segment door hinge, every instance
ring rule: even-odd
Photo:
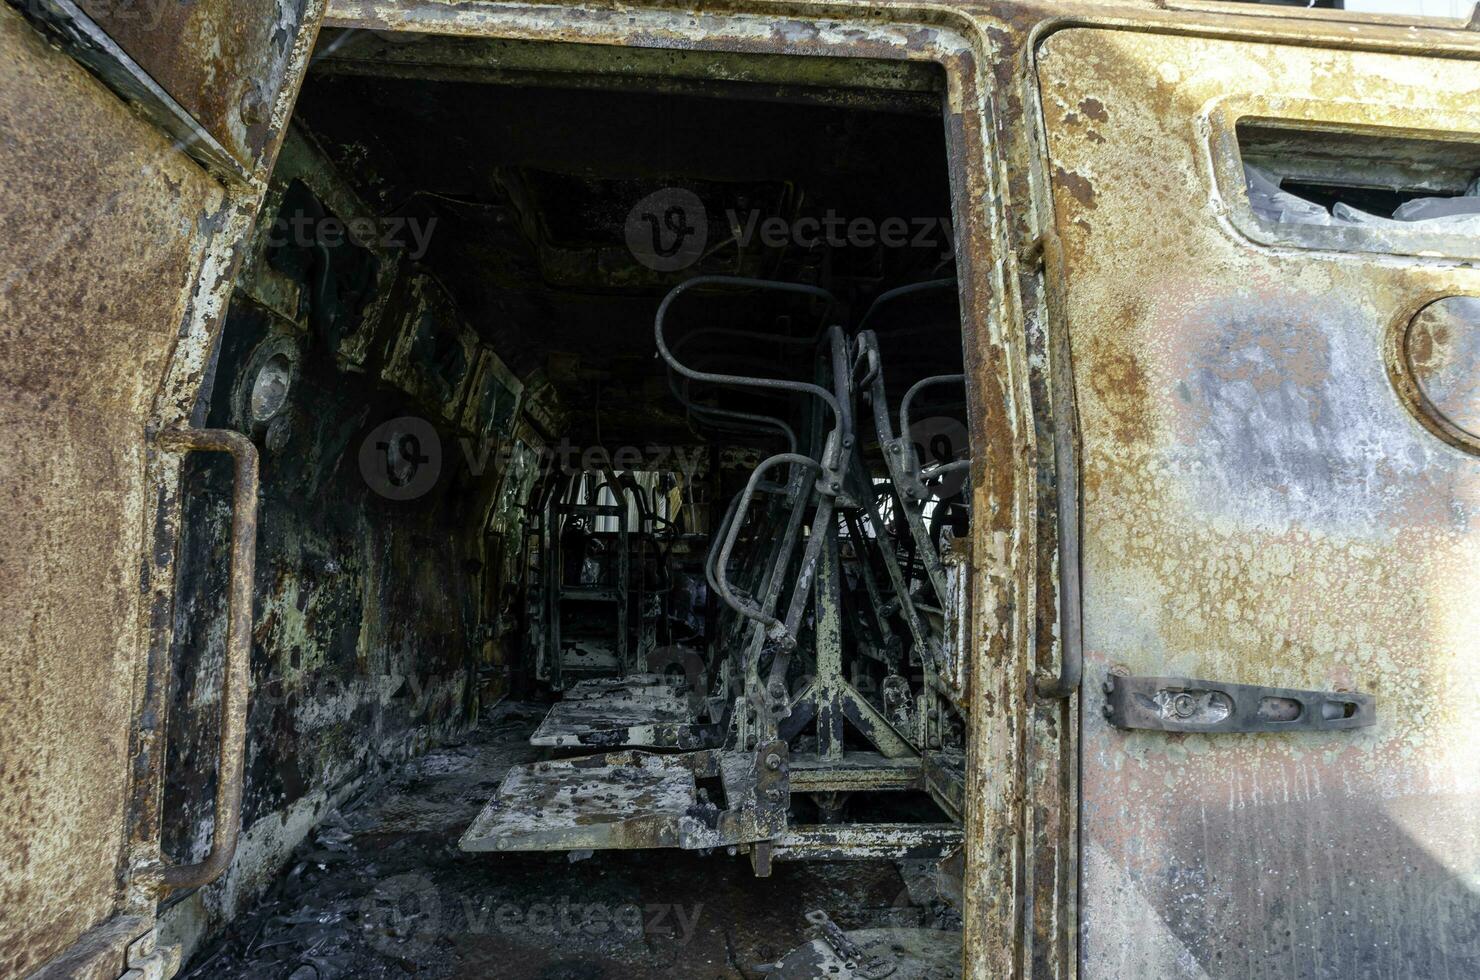
[[[159,945],[156,928],[151,928],[148,932],[134,940],[128,947],[126,960],[127,970],[121,975],[120,980],[167,980],[175,976],[180,967],[181,949],[179,945]]]
[[[1291,689],[1228,683],[1180,677],[1143,677],[1110,675],[1102,687],[1107,699],[1103,713],[1115,727],[1180,732],[1224,733],[1338,730],[1366,727],[1376,723],[1376,699],[1373,695]]]

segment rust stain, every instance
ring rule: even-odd
[[[1085,208],[1092,209],[1096,207],[1094,187],[1088,179],[1081,174],[1056,166],[1054,172],[1058,187],[1062,188],[1072,199]]]
[[[292,54],[292,42],[301,25],[307,6],[300,0],[211,0],[189,3],[110,3],[105,0],[81,0],[80,5],[148,74],[249,170],[267,147],[275,92],[268,81],[278,78]]]
[[[84,70],[41,38],[13,9],[0,10],[0,130],[13,135],[0,158],[0,271],[0,314],[6,355],[0,361],[0,481],[7,532],[0,540],[0,732],[0,903],[0,974],[25,975],[60,952],[76,937],[113,914],[120,894],[136,676],[143,657],[138,589],[145,508],[143,430],[172,345],[176,340],[206,241],[197,237],[202,221],[223,207],[223,190]]]
[[[1104,410],[1113,420],[1117,440],[1129,446],[1148,441],[1153,430],[1148,405],[1147,379],[1143,368],[1134,351],[1126,349],[1109,338],[1097,337],[1089,363],[1096,369],[1090,374],[1090,383]],[[1134,320],[1134,312],[1128,319]]]
[[[1224,90],[1215,66],[1239,59],[1253,88],[1286,98],[1363,94],[1375,122],[1402,123],[1409,111],[1436,110],[1480,81],[1471,63],[1441,92],[1424,80],[1434,68],[1422,59],[1380,56],[1380,69],[1337,52],[1221,40],[1068,30],[1051,38],[1042,76],[1045,106],[1076,106],[1076,120],[1088,118],[1087,91],[1100,103],[1099,142],[1085,139],[1083,122],[1050,118],[1049,137],[1058,224],[1075,228],[1092,209],[1094,224],[1064,242],[1069,290],[1068,310],[1083,440],[1086,683],[1082,796],[1085,974],[1101,977],[1116,964],[1140,976],[1177,972],[1179,963],[1238,963],[1248,975],[1284,975],[1290,950],[1321,950],[1322,960],[1297,959],[1295,970],[1443,972],[1469,963],[1446,938],[1447,921],[1473,921],[1480,908],[1456,883],[1476,871],[1472,743],[1480,686],[1456,672],[1475,629],[1473,601],[1453,571],[1477,563],[1480,477],[1472,463],[1414,424],[1391,387],[1383,342],[1395,319],[1425,297],[1475,289],[1475,272],[1444,265],[1252,248],[1217,227],[1194,114]],[[1335,737],[1150,737],[1111,730],[1100,719],[1094,682],[1115,666],[1131,672],[1363,691],[1379,697],[1379,723],[1360,735]],[[1277,879],[1228,856],[1256,851],[1286,872]],[[1356,901],[1339,884],[1357,872],[1381,884]],[[1271,894],[1279,895],[1278,938],[1269,931]],[[1078,186],[1087,172],[1098,175],[1089,201]],[[1429,363],[1436,352],[1418,344],[1413,356]],[[1352,923],[1329,931],[1312,923]]]

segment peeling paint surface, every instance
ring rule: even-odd
[[[138,573],[146,496],[143,439],[146,416],[180,326],[209,227],[224,200],[220,187],[7,7],[0,12],[0,207],[5,233],[0,239],[0,445],[0,470],[6,533],[0,537],[0,850],[0,974],[23,975],[62,951],[78,934],[110,917],[118,903],[139,640]]]
[[[1477,288],[1474,270],[1425,259],[1386,260],[1254,247],[1231,231],[1207,170],[1206,104],[1236,88],[1351,101],[1351,70],[1393,123],[1425,100],[1452,116],[1474,105],[1475,87],[1434,86],[1431,61],[1112,32],[1067,31],[1045,46],[1052,188],[1066,253],[1079,408],[1084,414],[1088,608],[1086,913],[1096,976],[1396,975],[1442,964],[1459,976],[1476,972],[1474,763],[1480,701],[1473,687],[1475,459],[1423,429],[1393,394],[1391,339],[1418,302]],[[977,467],[971,634],[980,657],[972,678],[968,971],[975,976],[1072,975],[1072,947],[1053,934],[1073,926],[1074,701],[1033,704],[1033,644],[1045,670],[1059,648],[1053,520],[1052,494],[1051,429],[1041,416],[1036,280],[1030,255],[1038,190],[1019,70],[1030,30],[1051,16],[1192,23],[1276,37],[1293,29],[1262,10],[1243,18],[1112,3],[763,6],[757,12],[353,0],[335,6],[344,27],[631,44],[681,64],[692,48],[943,61],[959,246],[977,266],[963,290],[974,446],[1013,465]],[[5,745],[3,819],[63,816],[69,829],[114,855],[80,852],[27,829],[21,836],[84,901],[56,888],[41,898],[0,872],[6,929],[44,920],[39,956],[102,915],[120,842],[89,825],[108,816],[101,800],[78,806],[75,786],[122,787],[127,750],[104,721],[126,717],[140,617],[127,592],[157,502],[160,549],[172,549],[174,497],[144,505],[137,433],[174,329],[187,320],[161,402],[165,417],[184,416],[202,382],[201,413],[230,424],[241,376],[214,377],[213,338],[235,269],[227,250],[213,249],[198,283],[179,280],[208,240],[247,234],[250,193],[229,212],[193,168],[130,167],[134,121],[105,98],[85,130],[108,135],[23,152],[14,210],[23,223],[55,224],[87,200],[134,234],[90,231],[82,263],[71,236],[15,236],[3,245],[50,274],[0,288],[0,311],[44,309],[49,338],[8,363],[5,483],[34,488],[38,471],[59,494],[12,494],[24,533],[0,547],[11,629],[48,657],[42,676],[18,663],[7,714],[42,729],[19,774]],[[242,855],[225,882],[176,906],[181,935],[202,935],[246,904],[325,811],[370,772],[455,734],[468,719],[481,641],[474,590],[503,581],[519,560],[516,498],[500,509],[496,575],[463,575],[483,557],[457,528],[362,497],[331,464],[363,429],[353,392],[332,392],[323,375],[264,475],[272,519],[258,573],[250,767]],[[182,861],[207,848],[216,713],[219,709],[225,486],[213,462],[188,463],[180,600],[172,620],[154,582],[156,637],[175,627],[165,849]],[[1222,740],[1117,734],[1100,723],[1094,686],[1110,666],[1297,686],[1350,686],[1379,695],[1383,725],[1357,736]],[[262,108],[250,62],[281,66],[299,43],[291,1],[240,16],[218,4],[181,6],[150,70],[246,160],[259,156],[291,99]],[[89,81],[37,44],[0,72],[24,77],[5,94]],[[0,97],[0,110],[33,128],[71,135],[66,112]],[[1417,32],[1340,27],[1371,48],[1415,47]],[[1452,360],[1418,359],[1436,399],[1456,392]],[[112,754],[117,760],[49,782],[43,811],[12,793]],[[55,759],[56,731],[79,729],[100,751]],[[1342,43],[1334,17],[1296,25],[1310,43]],[[90,337],[112,330],[84,359],[60,337]],[[1434,51],[1464,53],[1464,43],[1430,31]],[[80,363],[87,377],[61,389],[52,382]],[[763,79],[785,83],[790,65],[778,57]],[[147,805],[134,841],[160,829]],[[237,337],[263,337],[270,319],[236,329]],[[1394,852],[1387,865],[1363,864],[1367,852]],[[139,783],[166,770],[148,756]],[[32,192],[36,171],[63,175]],[[142,176],[148,193],[120,198]],[[1451,61],[1445,79],[1474,75]],[[80,299],[58,285],[85,280]]]
[[[272,132],[270,124],[277,92],[271,85],[290,60],[299,31],[310,18],[305,0],[216,0],[187,3],[153,2],[119,3],[102,0],[81,0],[80,5],[132,58],[250,171],[264,152]]]
[[[1454,296],[1440,299],[1427,305],[1415,315],[1403,337],[1403,368],[1410,372],[1422,398],[1419,416],[1451,428],[1461,445],[1474,451],[1480,451],[1480,296]]]
[[[295,325],[239,296],[228,317],[218,371],[210,390],[206,424],[248,429],[249,391],[265,352],[295,351],[291,415],[263,452],[251,687],[242,824],[250,848],[238,856],[231,874],[201,906],[207,928],[214,928],[268,882],[313,822],[314,812],[302,813],[305,800],[321,806],[364,778],[446,740],[471,724],[474,618],[464,567],[473,556],[440,503],[447,491],[400,507],[375,495],[351,460],[373,422],[408,410],[376,395],[365,376],[340,373],[331,361],[303,353]],[[230,515],[230,474],[220,459],[193,456],[184,467],[185,509],[178,565],[162,848],[175,861],[197,860],[209,848],[225,641],[225,544]]]
[[[1480,527],[1480,462],[1433,436],[1407,412],[1390,379],[1389,337],[1428,296],[1474,291],[1480,276],[1453,262],[1258,246],[1225,223],[1210,160],[1220,144],[1203,109],[1230,89],[1298,99],[1364,99],[1369,124],[1399,126],[1414,113],[1474,101],[1480,68],[1450,64],[1440,88],[1422,59],[1073,29],[1051,36],[1038,53],[1056,213],[1068,280],[1067,316],[1083,445],[1084,621],[1082,976],[1211,977],[1470,976],[1480,968],[1480,774],[1473,756],[1480,739]],[[1378,725],[1346,733],[1194,735],[1115,731],[1101,718],[1098,688],[1110,671],[1376,694]],[[1081,109],[1086,98],[1101,105],[1100,119]]]

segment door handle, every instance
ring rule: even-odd
[[[1102,688],[1107,698],[1103,714],[1118,728],[1211,733],[1307,731],[1353,729],[1376,724],[1376,700],[1373,695],[1291,689],[1218,682],[1179,677],[1109,676]]]
[[[155,441],[160,449],[177,452],[224,452],[233,456],[234,470],[225,664],[212,842],[209,854],[199,863],[164,866],[161,879],[166,892],[209,884],[229,867],[236,849],[239,832],[250,681],[251,636],[258,505],[258,451],[250,439],[236,431],[220,429],[177,429],[160,432]]]
[[[1036,696],[1047,699],[1068,699],[1079,691],[1083,675],[1082,602],[1080,543],[1082,534],[1079,423],[1074,397],[1071,357],[1063,311],[1067,310],[1067,276],[1061,243],[1050,222],[1040,235],[1038,258],[1042,267],[1044,316],[1050,348],[1053,391],[1051,408],[1054,424],[1053,450],[1056,475],[1058,558],[1060,573],[1059,618],[1059,642],[1061,661],[1057,674],[1050,679],[1035,677]]]

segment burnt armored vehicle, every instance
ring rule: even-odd
[[[0,9],[0,291],[4,541],[0,541],[0,972],[7,976],[742,976],[1206,978],[1480,976],[1480,112],[1480,36],[1473,21],[1195,0],[681,6],[372,0],[166,4],[37,0]]]

